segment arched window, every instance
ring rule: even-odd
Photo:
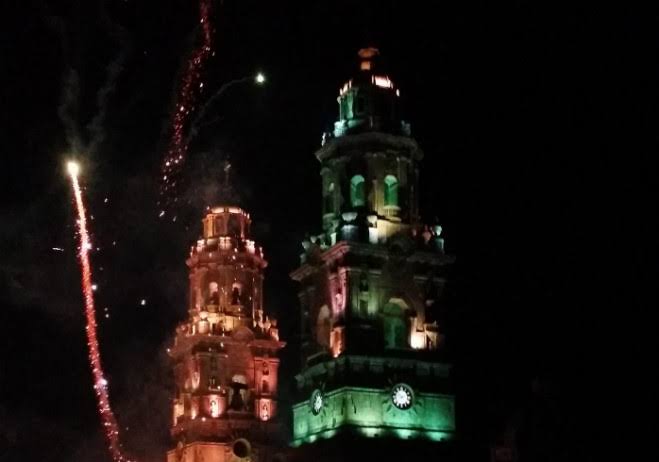
[[[383,331],[385,348],[404,348],[408,346],[407,337],[407,333],[408,329],[405,317],[405,310],[404,303],[390,300],[384,307],[382,312],[383,320]]]
[[[231,298],[232,302],[231,301],[232,305],[237,305],[241,304],[242,287],[240,283],[234,282],[232,286],[232,294]]]
[[[398,206],[398,181],[395,176],[391,175],[387,175],[384,180],[384,200],[385,206]]]
[[[388,348],[402,348],[406,346],[406,338],[405,333],[406,327],[403,319],[389,316],[384,318],[384,328],[385,346]]]
[[[270,418],[270,413],[269,404],[268,402],[264,400],[262,404],[261,409],[260,416],[261,420],[266,421]]]
[[[210,282],[209,287],[209,304],[214,305],[219,305],[219,292],[218,283],[216,282]]]
[[[246,391],[248,387],[247,384],[247,378],[241,374],[237,374],[232,377],[230,386],[232,390],[230,400],[230,408],[234,410],[243,410],[245,405]]]
[[[215,418],[219,416],[220,412],[219,406],[217,400],[214,399],[210,401],[210,415]]]
[[[361,175],[354,175],[351,180],[351,203],[353,207],[359,207],[365,205],[365,178]]]

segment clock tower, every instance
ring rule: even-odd
[[[451,367],[444,355],[443,290],[453,257],[446,254],[440,226],[424,224],[419,217],[419,170],[423,152],[411,135],[410,125],[401,119],[398,108],[400,92],[394,82],[379,68],[378,49],[368,48],[359,51],[359,66],[356,74],[341,87],[338,97],[339,115],[332,132],[324,134],[321,148],[315,154],[321,165],[322,191],[322,232],[304,240],[300,267],[290,274],[299,284],[303,366],[296,378],[296,398],[293,407],[293,459],[350,460],[352,451],[359,455],[366,446],[392,457],[399,450],[426,448],[432,454],[455,434],[454,401],[450,384]]]

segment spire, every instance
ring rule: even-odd
[[[358,55],[360,59],[360,70],[365,71],[371,71],[371,72],[375,70],[375,64],[374,62],[376,58],[380,54],[378,49],[374,47],[367,47],[359,50]]]
[[[227,158],[220,163],[224,177],[219,183],[217,203],[239,205],[240,199],[236,189],[233,184],[232,167],[232,162]]]

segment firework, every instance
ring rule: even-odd
[[[87,227],[85,207],[80,186],[78,181],[79,165],[74,162],[68,162],[67,167],[73,189],[78,217],[77,223],[79,240],[79,252],[78,256],[82,274],[81,282],[85,306],[86,324],[86,330],[90,367],[92,372],[94,387],[97,398],[97,405],[108,443],[111,456],[115,462],[126,462],[130,461],[122,453],[119,438],[118,426],[113,412],[110,405],[107,387],[108,383],[103,373],[98,343],[93,292],[92,275],[89,256],[89,252],[92,248]]]
[[[186,127],[190,115],[194,109],[195,103],[204,86],[202,74],[206,62],[212,53],[212,28],[210,20],[211,0],[199,0],[200,14],[200,23],[202,30],[202,39],[200,45],[194,49],[186,65],[176,99],[171,127],[171,137],[161,169],[161,205],[166,206],[171,197],[175,195],[176,182],[181,169],[186,159],[189,141],[185,135]]]
[[[222,85],[205,103],[197,113],[197,114],[191,122],[188,136],[186,140],[186,146],[190,143],[201,127],[201,123],[204,119],[211,108],[228,90],[234,86],[248,82],[253,81],[258,85],[264,85],[266,79],[263,73],[259,72],[254,76],[248,76],[232,80]]]

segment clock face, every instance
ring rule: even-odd
[[[324,404],[324,399],[321,390],[315,389],[311,396],[310,402],[311,410],[314,415],[318,415],[320,412]]]
[[[412,407],[413,401],[413,393],[410,387],[404,384],[398,384],[393,387],[391,394],[391,400],[395,407],[402,410],[406,410]]]

